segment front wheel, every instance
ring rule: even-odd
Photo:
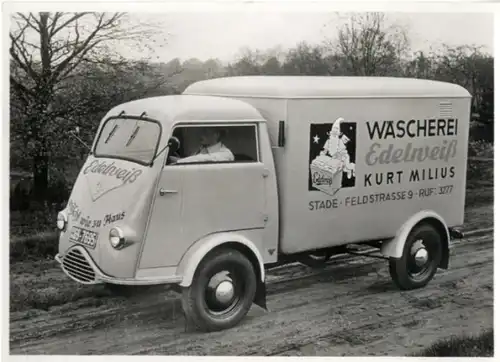
[[[254,300],[257,287],[257,279],[253,265],[241,252],[231,249],[222,249],[211,254],[201,262],[194,276],[191,286],[182,289],[182,306],[187,319],[199,329],[205,331],[213,331],[231,328],[242,320],[248,312]]]
[[[428,284],[435,274],[442,257],[443,246],[441,236],[434,226],[428,224],[423,224],[414,228],[409,235],[406,241],[401,258],[397,259],[391,259],[389,262],[389,269],[391,277],[395,284],[402,290],[408,290],[420,288]]]

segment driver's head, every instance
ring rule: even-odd
[[[202,146],[208,147],[216,144],[221,141],[223,134],[223,130],[219,127],[207,127],[202,129],[201,133],[200,142]]]

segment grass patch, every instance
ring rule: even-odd
[[[11,318],[20,319],[25,319],[32,315],[48,312],[63,313],[83,308],[116,305],[126,302],[130,297],[143,296],[150,293],[154,294],[160,290],[164,291],[165,285],[153,286],[126,286],[123,291],[113,291],[103,285],[83,285],[74,281],[65,275],[55,260],[39,260],[12,264],[10,272],[10,308]]]
[[[72,302],[78,301],[86,298],[90,298],[87,303],[97,307],[103,303],[99,298],[112,296],[104,287],[96,288],[89,287],[83,288],[76,285],[71,286],[71,289],[67,289],[62,292],[61,288],[54,286],[47,286],[34,290],[24,285],[11,284],[10,312],[13,312],[34,309],[48,311],[50,307],[60,306]]]
[[[86,298],[95,298],[108,297],[112,294],[101,285],[93,286],[88,286],[77,283],[66,277],[62,271],[56,267],[57,262],[47,261],[40,261],[32,263],[23,263],[17,264],[15,270],[11,271],[10,280],[10,312],[15,312],[33,309],[48,311],[51,307],[58,306]]]
[[[94,296],[87,291],[75,286],[71,291],[66,291],[66,293],[61,293],[61,290],[55,286],[47,286],[37,289],[36,288],[36,293],[30,288],[28,288],[24,285],[11,284],[10,294],[11,292],[10,309],[13,312],[24,310],[35,309],[48,311],[50,307],[52,307],[72,302],[87,297]]]
[[[48,258],[53,259],[58,250],[58,232],[45,232],[21,238],[15,238],[10,243],[10,263],[14,262],[31,260],[48,259]]]
[[[43,209],[32,209],[21,211],[10,211],[10,237],[24,237],[39,234],[45,232],[56,230],[57,211],[48,208]]]
[[[494,195],[494,187],[483,187],[481,188],[477,188],[473,189],[471,188],[466,190],[465,208],[467,209],[472,207],[476,207],[486,205],[493,205]]]
[[[467,188],[488,187],[494,187],[494,160],[468,160],[467,165]]]
[[[493,158],[494,156],[494,144],[491,142],[486,141],[482,140],[478,140],[474,141],[470,141],[468,147],[468,155],[472,157],[478,157]]]
[[[494,354],[494,339],[493,330],[491,329],[484,332],[477,336],[456,336],[443,340],[437,342],[421,352],[412,356],[431,357],[443,357],[447,356],[452,357],[492,357]]]

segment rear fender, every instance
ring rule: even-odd
[[[449,251],[450,237],[448,229],[444,220],[441,216],[433,211],[427,210],[423,210],[409,218],[401,227],[398,231],[395,237],[382,243],[381,252],[386,257],[399,259],[402,255],[405,243],[412,229],[421,222],[427,222],[435,226],[438,231],[440,232],[443,243],[443,256],[439,266],[440,268],[447,269],[449,260]]]
[[[188,287],[191,285],[194,275],[199,264],[208,253],[216,248],[226,244],[228,245],[235,244],[239,248],[237,249],[243,248],[247,256],[253,257],[257,260],[259,275],[258,274],[260,283],[264,283],[265,279],[265,273],[263,259],[258,249],[252,241],[236,233],[216,233],[208,236],[199,240],[189,248],[180,261],[176,274],[182,276],[182,281],[179,283],[181,287]],[[252,255],[248,255],[249,251]]]

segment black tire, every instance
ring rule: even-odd
[[[331,255],[327,253],[311,253],[300,258],[299,262],[302,264],[312,268],[319,268],[324,266],[329,259],[330,259]]]
[[[182,289],[182,306],[186,317],[197,329],[208,332],[231,328],[237,324],[245,317],[253,303],[257,288],[257,282],[256,273],[252,264],[241,252],[233,249],[220,249],[208,255],[199,265],[193,279],[191,286]],[[214,292],[210,292],[209,284],[213,276],[222,271],[228,271],[228,276],[222,277],[220,284],[231,279],[234,286],[234,297],[230,299],[227,306],[222,306],[222,302],[218,302]]]
[[[422,224],[416,226],[407,237],[401,258],[397,259],[392,257],[389,261],[389,269],[391,277],[396,286],[403,290],[409,290],[421,288],[428,284],[435,274],[437,270],[443,254],[443,241],[440,234],[436,228],[429,224]],[[426,263],[420,266],[415,261],[414,255],[415,249],[419,248],[423,245],[427,251],[428,259]]]

